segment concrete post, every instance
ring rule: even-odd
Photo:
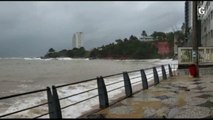
[[[57,91],[55,87],[56,86],[52,86],[53,97],[53,101],[55,102],[53,102],[55,106],[56,111],[55,112],[57,120],[58,118],[61,119],[62,118],[61,109],[60,102],[58,96]]]
[[[142,69],[141,71],[140,69],[142,82],[143,88],[144,89],[148,89],[148,84],[146,75],[144,70]]]
[[[170,64],[168,64],[169,72],[170,77],[172,77],[173,76],[172,71]]]
[[[132,95],[132,88],[129,76],[127,72],[123,72],[124,83],[125,89],[126,97],[131,97]]]
[[[156,67],[153,67],[154,80],[154,84],[156,85],[159,84],[159,78],[158,73],[156,69]]]
[[[98,92],[99,98],[99,104],[100,108],[105,108],[109,106],[108,97],[108,96],[105,84],[103,78],[104,77],[97,77]]]
[[[53,100],[53,97],[51,91],[49,87],[47,87],[47,93],[48,105],[49,117],[50,119],[54,119],[55,118],[56,120],[55,112],[55,108]]]
[[[168,79],[167,78],[167,77],[164,65],[161,66],[163,79],[164,80]]]

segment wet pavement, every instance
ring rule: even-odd
[[[100,111],[94,114],[100,115],[105,118],[212,118],[213,116],[213,75],[206,75],[199,78],[193,78],[188,75],[180,75],[164,80],[160,80],[160,84],[150,87],[146,90],[143,90],[138,93],[134,94],[133,96],[123,100]]]

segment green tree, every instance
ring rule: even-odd
[[[47,51],[50,53],[52,53],[56,51],[52,48],[51,48]]]
[[[177,41],[175,44],[177,44],[177,46],[183,46],[184,42],[184,40],[185,36],[183,32],[179,31],[176,31],[174,34],[178,36]]]
[[[90,57],[99,58],[107,58],[124,59],[142,59],[157,58],[158,56],[157,52],[157,48],[154,46],[152,42],[143,42],[138,40],[138,38],[132,35],[129,38],[129,39],[126,38],[123,40],[120,39],[116,40],[116,44],[112,43],[109,44],[98,48],[93,49],[90,53]]]
[[[132,40],[136,40],[137,42],[138,38],[135,36],[131,35],[129,39],[131,41]]]
[[[64,49],[58,52],[58,53],[60,57],[68,57],[68,50]]]
[[[163,32],[158,32],[154,31],[151,35],[154,39],[163,40],[166,38],[166,34]]]
[[[145,30],[143,30],[141,34],[142,37],[147,36],[147,34]]]

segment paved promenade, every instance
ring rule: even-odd
[[[161,80],[159,84],[155,86],[149,87],[149,89],[140,92],[135,94],[131,97],[123,100],[111,106],[96,113],[97,114],[101,114],[105,118],[213,118],[213,75],[209,75],[201,76],[199,79],[190,77],[187,75],[182,76],[177,76],[170,78],[166,80]]]

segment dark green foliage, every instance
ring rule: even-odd
[[[143,30],[141,34],[141,36],[147,36],[147,34],[145,30]]]
[[[163,32],[158,32],[154,31],[154,33],[150,35],[155,39],[160,40],[164,40],[166,38],[166,34]]]
[[[55,52],[56,51],[52,48],[50,48],[48,52],[51,53]]]
[[[53,51],[55,52],[48,52],[45,56],[45,58],[49,58],[64,57],[78,58],[82,58],[90,56],[88,55],[88,51],[85,50],[84,47],[80,47],[82,48],[74,48],[71,50],[67,50],[65,49],[58,52]]]
[[[116,44],[110,44],[100,47],[102,48],[96,49],[96,48],[91,51],[90,57],[95,58],[102,58],[119,59],[147,59],[154,58],[158,57],[157,50],[157,49],[152,42],[143,42],[138,40],[138,38],[132,35],[131,35],[129,39],[126,38],[123,40],[120,39],[116,40]]]
[[[180,47],[183,46],[185,36],[181,31],[177,31],[173,34],[176,34],[178,36],[177,41],[178,42],[174,44],[176,44]]]

